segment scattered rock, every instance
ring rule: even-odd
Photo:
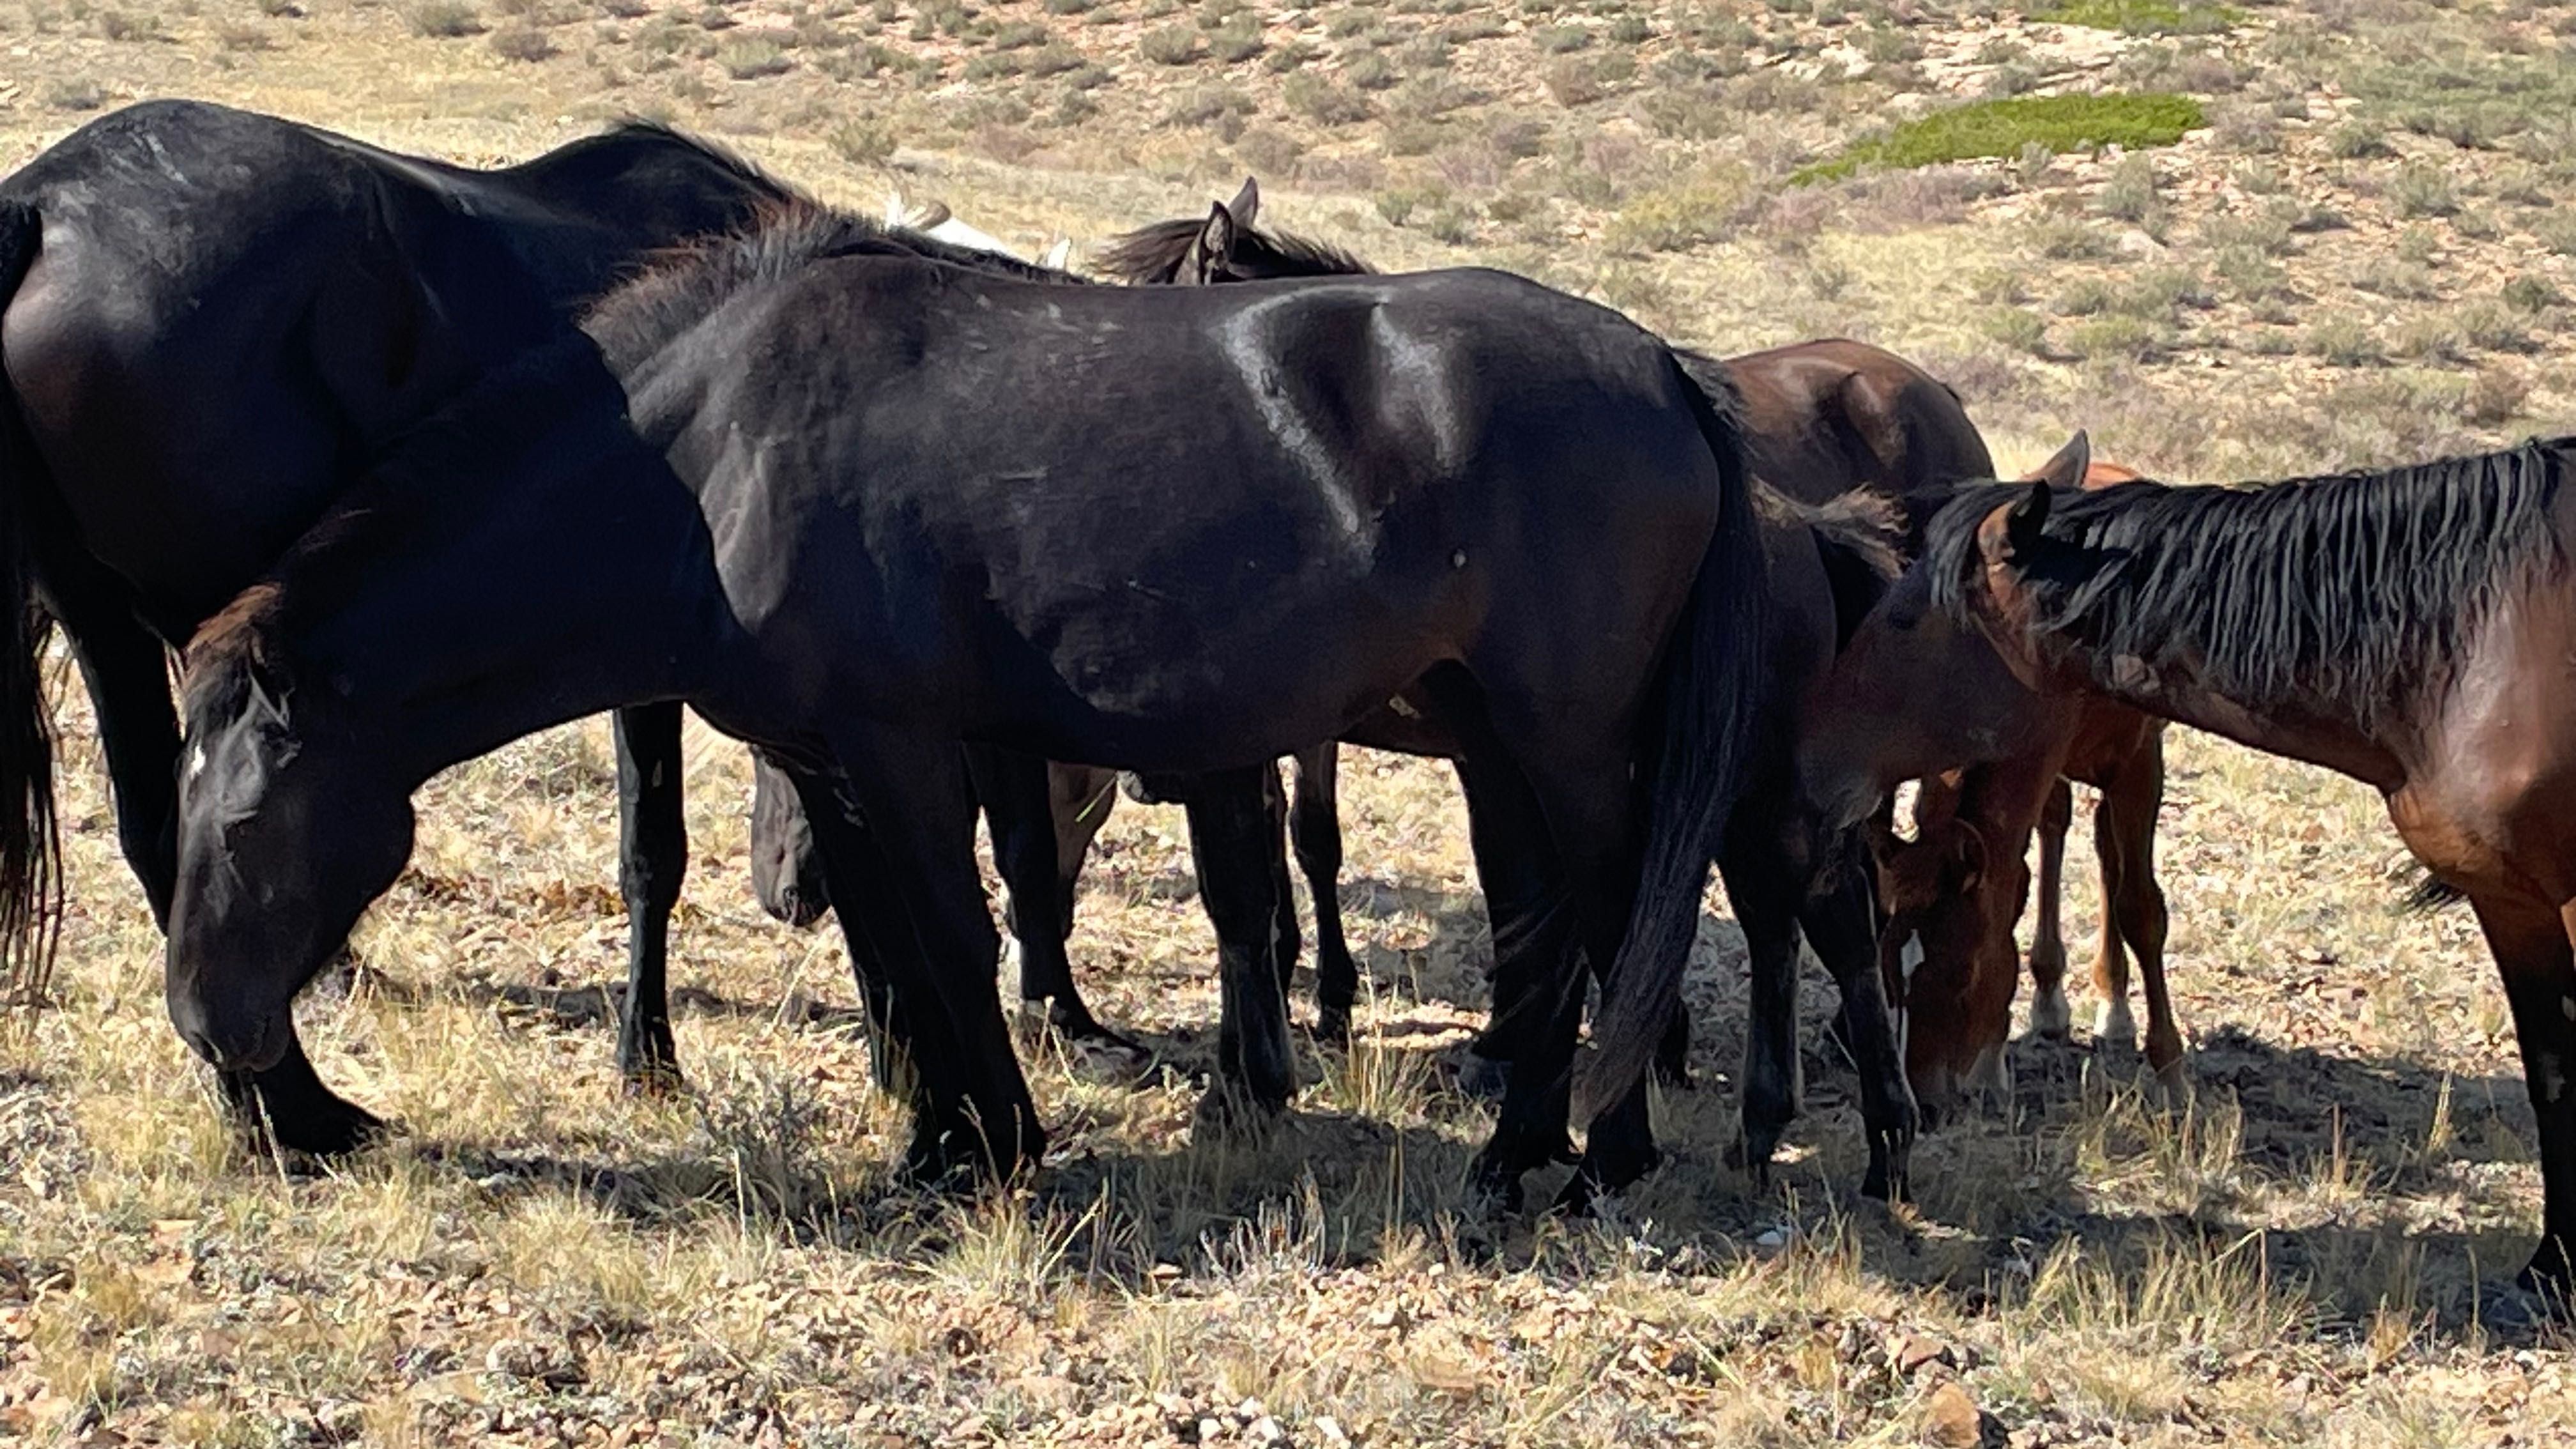
[[[1923,1431],[1924,1442],[1940,1449],[1976,1449],[1982,1439],[1982,1417],[1975,1401],[1966,1389],[1956,1381],[1948,1381],[1936,1388],[1926,1401]]]

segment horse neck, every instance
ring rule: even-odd
[[[471,476],[471,459],[437,460],[412,482],[412,490],[458,484],[449,500],[358,515],[346,538],[303,550],[281,574],[280,595],[294,601],[282,640],[295,677],[329,682],[327,710],[410,784],[527,734],[613,708],[697,695],[714,676],[732,620],[715,573],[712,545],[695,497],[621,418],[577,408],[481,481]]]
[[[2388,792],[2404,784],[2407,724],[2396,716],[2375,722],[2350,718],[2343,712],[2302,705],[2251,706],[2212,686],[2192,664],[2168,664],[2152,671],[2132,659],[2109,665],[2087,659],[2072,659],[2055,684],[2068,695],[2105,697],[2156,716],[2199,728],[2261,751],[2329,768]]]

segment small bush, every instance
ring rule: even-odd
[[[415,33],[431,38],[459,38],[482,32],[484,28],[473,6],[463,0],[419,0],[403,13]]]
[[[1594,32],[1590,27],[1582,25],[1556,25],[1537,28],[1530,32],[1530,37],[1540,50],[1548,54],[1569,54],[1589,47],[1594,39]]]
[[[1257,22],[1244,20],[1230,22],[1209,34],[1210,51],[1220,63],[1235,64],[1250,60],[1260,55],[1267,46]]]
[[[2391,350],[2395,355],[2426,363],[2456,363],[2466,361],[2469,351],[2467,340],[2459,328],[2448,317],[2435,313],[2410,319],[2397,327],[2391,339]]]
[[[2106,215],[2144,226],[2152,232],[2159,229],[2165,209],[2152,160],[2144,154],[2131,154],[2123,158],[2114,169],[2097,199],[2097,207]]]
[[[2520,415],[2532,389],[2531,381],[2522,375],[2499,368],[2488,367],[2477,370],[2462,404],[2463,415],[2470,421],[2481,426],[2498,426]]]
[[[991,49],[1005,51],[1034,47],[1044,44],[1051,36],[1045,25],[1030,21],[1017,21],[1003,25],[995,31],[988,43]]]
[[[2565,300],[2564,294],[2545,277],[2535,274],[2523,274],[2507,282],[2502,289],[2501,298],[2510,308],[2529,314],[2539,313]]]
[[[1707,172],[1679,182],[1640,193],[1623,206],[1607,228],[1606,240],[1614,246],[1635,251],[1671,251],[1718,240],[1744,203],[1750,189],[1750,177],[1738,167],[1726,170]]]
[[[1150,62],[1167,66],[1182,66],[1194,62],[1200,56],[1202,43],[1199,32],[1188,26],[1174,25],[1148,31],[1138,41],[1140,54]]]
[[[2306,352],[2329,365],[2343,367],[2374,366],[2386,361],[2386,351],[2377,334],[2361,319],[2345,316],[2326,319],[2311,326],[2304,340]]]
[[[2455,215],[2461,208],[2455,183],[2447,171],[2437,166],[2421,163],[2410,163],[2399,170],[2389,183],[2388,198],[2404,218],[2442,217]]]
[[[2152,323],[2134,317],[2108,316],[2083,321],[2068,329],[2064,340],[2068,351],[2085,361],[2148,361],[2161,354],[2170,343],[2164,332]]]
[[[2352,120],[2338,126],[2327,134],[2325,145],[2329,154],[2340,159],[2355,160],[2389,156],[2394,152],[2387,142],[2383,128],[2363,120]]]
[[[2130,149],[2171,143],[2207,123],[2199,102],[2174,94],[2033,96],[1973,102],[1900,124],[1879,138],[1854,142],[1837,158],[1801,169],[1791,179],[1800,185],[1850,175],[1864,166],[1904,169],[1952,161],[2017,156],[2033,143],[2056,153],[2115,143]]]
[[[108,98],[106,90],[99,82],[87,77],[57,77],[47,83],[44,95],[45,103],[55,109],[77,112],[94,111],[104,106]]]
[[[1354,57],[1341,68],[1345,82],[1365,91],[1381,91],[1394,87],[1401,79],[1401,73],[1390,58],[1380,52],[1370,51]]]
[[[1291,109],[1322,125],[1334,126],[1350,124],[1367,119],[1373,110],[1370,103],[1358,93],[1333,84],[1315,73],[1302,71],[1289,76],[1283,90],[1283,97]]]
[[[530,26],[515,26],[495,32],[489,42],[493,51],[507,61],[532,63],[548,59],[556,53],[556,48],[547,33]]]
[[[891,159],[897,144],[893,131],[880,123],[848,121],[827,132],[826,143],[844,160],[857,165],[882,166]]]
[[[2231,246],[2220,249],[2213,265],[2217,275],[2241,301],[2256,302],[2286,297],[2291,290],[2288,273],[2257,248]]]
[[[2117,254],[2111,239],[2095,228],[2077,221],[2043,219],[2032,223],[2028,232],[2028,246],[2040,256],[2056,260],[2099,260]]]
[[[2039,354],[2046,349],[2047,328],[2045,320],[2036,313],[2024,307],[2007,306],[1992,309],[1981,320],[1981,330],[1991,339],[2022,353]]]
[[[1273,74],[1285,74],[1297,69],[1322,54],[1317,48],[1303,41],[1297,41],[1270,51],[1264,62],[1264,69]]]
[[[767,36],[747,36],[726,43],[719,51],[718,62],[729,76],[738,81],[778,75],[792,68],[793,62],[780,42]]]
[[[2532,349],[2533,342],[2521,318],[2501,302],[2481,299],[2457,308],[2453,317],[2470,346],[2485,351],[2526,352]]]

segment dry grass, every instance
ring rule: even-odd
[[[1258,1142],[1193,1139],[1192,1078],[1213,1054],[1212,954],[1172,812],[1122,809],[1087,884],[1076,955],[1101,1011],[1154,1043],[1164,1067],[1136,1084],[1024,1041],[1057,1156],[1022,1190],[960,1204],[888,1186],[902,1122],[871,1088],[838,943],[770,925],[745,890],[742,756],[696,736],[690,818],[698,865],[677,931],[687,1098],[635,1102],[616,1090],[602,986],[621,963],[606,734],[594,724],[531,739],[432,785],[413,872],[362,928],[356,983],[305,1008],[323,1071],[410,1134],[331,1177],[287,1178],[234,1152],[159,1008],[156,942],[115,853],[94,751],[75,704],[65,773],[75,892],[61,1008],[0,1055],[0,1438],[107,1443],[739,1442],[1480,1443],[2538,1444],[2576,1434],[2569,1359],[2557,1341],[2505,1351],[2474,1327],[2472,1285],[2519,1263],[2536,1223],[2537,1181],[2505,1007],[2467,919],[2396,917],[2395,847],[2367,791],[2190,735],[2178,736],[2162,848],[2196,1095],[2177,1107],[2142,1099],[2126,1062],[2024,1049],[2012,1114],[1927,1140],[1911,1210],[1863,1205],[1849,1076],[1812,1057],[1810,1109],[1768,1191],[1721,1166],[1741,1029],[1734,929],[1713,911],[1693,987],[1707,1087],[1662,1104],[1673,1163],[1602,1225],[1487,1220],[1459,1192],[1486,1114],[1447,1087],[1486,956],[1454,789],[1439,769],[1353,753],[1346,900],[1371,990],[1351,1053],[1314,1053],[1295,1115]],[[1023,246],[1193,212],[1258,168],[1275,218],[1396,267],[1484,260],[1597,296],[1684,340],[1729,351],[1841,332],[1916,354],[1959,383],[2011,467],[2087,424],[2106,454],[2188,477],[2309,471],[2501,440],[2570,413],[2568,136],[2541,56],[2570,30],[2566,5],[2193,8],[2181,41],[2155,7],[2110,7],[2127,33],[1936,4],[1256,5],[1148,0],[706,4],[266,0],[258,7],[0,1],[0,164],[16,163],[99,107],[177,91],[283,112],[471,162],[518,158],[628,110],[711,131],[835,199],[874,207],[891,181]],[[1786,178],[1897,119],[1968,99],[2081,88],[2103,78],[2199,95],[2223,121],[2151,158],[2038,154],[1800,189]],[[2070,920],[2086,935],[2095,895],[2079,843]]]

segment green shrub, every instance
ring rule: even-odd
[[[2054,153],[2114,143],[2130,149],[2169,144],[2207,123],[2199,102],[2174,94],[2028,96],[1976,102],[1940,111],[1894,127],[1882,136],[1853,142],[1836,158],[1804,168],[1792,176],[1793,183],[1805,184],[1847,176],[1866,166],[1905,169],[1961,160],[2017,156],[2034,143]]]
[[[2060,4],[2031,13],[2029,20],[2139,35],[2206,34],[2222,32],[2245,22],[2245,13],[2225,4],[2182,4],[2169,0],[2066,0]]]
[[[2344,316],[2326,319],[2313,325],[2305,337],[2305,351],[2332,366],[2353,367],[2376,365],[2385,361],[2386,351],[2379,337],[2366,323],[2355,317]]]
[[[1189,65],[1199,57],[1201,46],[1200,34],[1192,27],[1171,25],[1146,32],[1138,41],[1140,55],[1149,61],[1166,66]]]
[[[1750,188],[1750,178],[1740,167],[1706,172],[1681,181],[1636,194],[1620,210],[1608,226],[1605,240],[1622,249],[1644,251],[1671,251],[1718,240],[1745,201]]]

